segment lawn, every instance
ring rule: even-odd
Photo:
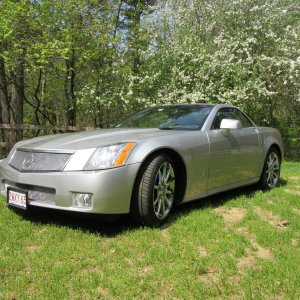
[[[87,220],[70,215],[49,211],[37,210],[27,216],[23,216],[7,208],[4,198],[0,198],[0,299],[133,299],[166,299],[219,298],[242,299],[300,299],[300,163],[287,162],[283,165],[281,186],[271,191],[263,192],[253,187],[249,187],[203,199],[177,208],[168,223],[161,229],[142,228],[134,225],[125,218],[113,224],[101,224],[98,219]]]

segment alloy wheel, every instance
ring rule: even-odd
[[[271,188],[275,187],[277,184],[279,180],[280,168],[280,162],[278,156],[275,152],[271,152],[268,157],[267,159],[266,178],[267,185]]]
[[[175,175],[174,170],[170,162],[164,162],[160,167],[157,173],[155,178],[155,182],[153,192],[153,205],[155,214],[158,219],[162,219],[166,218],[169,214],[173,204],[174,199],[175,183]]]

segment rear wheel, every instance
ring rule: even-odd
[[[263,169],[259,183],[262,188],[265,189],[271,189],[277,186],[279,182],[280,176],[280,169],[281,165],[280,156],[277,149],[273,147],[268,151],[268,153],[266,157]]]
[[[159,154],[146,163],[138,176],[134,192],[131,210],[131,213],[134,218],[141,223],[148,226],[156,226],[165,222],[169,216],[174,203],[176,179],[176,171],[175,164],[171,158],[166,154]]]

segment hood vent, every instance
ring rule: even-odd
[[[63,171],[65,166],[72,154],[68,153],[62,153],[40,152],[35,152],[21,150],[17,150],[13,155],[10,160],[9,164],[14,168],[22,172],[54,172]]]

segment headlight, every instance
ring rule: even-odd
[[[136,143],[134,141],[129,143],[125,143],[119,144],[98,148],[94,152],[84,168],[84,170],[94,170],[110,168],[121,166],[125,164],[129,155],[133,149]]]

